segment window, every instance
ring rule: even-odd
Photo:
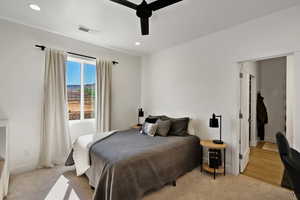
[[[95,118],[95,111],[96,89],[96,69],[95,62],[71,57],[69,57],[67,63],[66,62],[67,68],[66,72],[67,84],[67,95],[69,116],[69,120],[78,120],[91,119]]]

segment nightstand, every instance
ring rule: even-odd
[[[223,149],[223,166],[221,166],[217,168],[211,168],[208,163],[203,163],[202,161],[201,167],[201,173],[203,170],[210,173],[213,173],[215,180],[216,174],[224,174],[225,177],[226,173],[226,152],[227,144],[216,144],[211,140],[202,140],[204,141],[200,141],[200,145],[203,147],[202,150],[203,151],[203,148],[207,148],[209,151],[209,149],[218,150],[222,151]],[[203,152],[202,153],[202,159],[203,161]]]
[[[131,128],[138,129],[139,129],[143,126],[141,125],[136,124],[132,126],[131,127]]]

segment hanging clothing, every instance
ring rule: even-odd
[[[265,124],[269,123],[268,122],[268,116],[267,109],[264,103],[264,97],[262,97],[260,93],[258,93],[257,98],[257,121],[258,137],[262,140],[264,140],[265,134]]]

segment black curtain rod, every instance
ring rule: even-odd
[[[69,54],[73,55],[87,58],[92,59],[97,59],[94,57],[84,55],[71,52],[66,52]],[[42,45],[35,45],[35,47],[39,48],[43,51],[44,51],[46,47]],[[112,61],[112,62],[114,65],[119,64],[117,61]]]

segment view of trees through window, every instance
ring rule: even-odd
[[[69,120],[77,120],[90,119],[95,118],[95,110],[96,88],[96,66],[92,63],[88,63],[83,60],[77,60],[69,59],[67,62],[67,96],[68,100]]]

